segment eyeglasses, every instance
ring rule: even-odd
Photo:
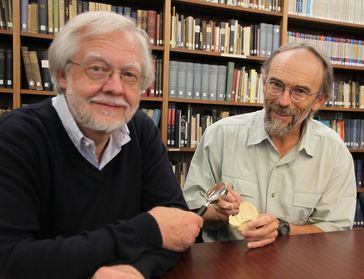
[[[297,103],[300,102],[305,101],[309,96],[318,94],[320,91],[313,93],[309,93],[311,92],[307,89],[302,87],[297,86],[291,87],[286,86],[285,84],[279,81],[275,80],[268,80],[267,85],[267,91],[270,95],[274,96],[278,96],[284,93],[287,87],[288,88],[290,95],[292,101]]]
[[[80,66],[84,71],[88,78],[92,80],[99,81],[103,83],[109,80],[114,73],[119,73],[120,79],[128,85],[133,86],[140,85],[142,82],[144,77],[138,71],[134,70],[129,70],[121,71],[115,70],[110,67],[109,66],[95,63],[91,65],[84,64],[75,62],[71,60],[68,60],[67,64],[72,64]]]

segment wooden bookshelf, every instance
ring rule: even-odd
[[[169,62],[175,59],[182,61],[205,61],[211,63],[221,64],[233,60],[236,64],[254,66],[258,68],[267,57],[247,55],[226,55],[209,51],[170,47],[171,20],[173,7],[185,14],[197,15],[206,18],[210,17],[217,20],[225,18],[225,20],[236,19],[253,24],[258,24],[262,22],[279,25],[280,29],[280,43],[286,43],[288,39],[288,31],[293,30],[317,33],[347,35],[364,41],[364,25],[289,14],[288,9],[288,0],[281,0],[281,11],[269,11],[209,2],[200,0],[160,0],[156,1],[140,0],[132,1],[128,0],[112,1],[99,0],[102,2],[134,7],[140,9],[152,9],[163,13],[163,46],[152,46],[151,50],[154,55],[163,60],[162,90],[164,94],[160,97],[142,97],[140,101],[150,107],[161,109],[160,131],[163,142],[167,144],[168,122],[168,107],[172,103],[183,108],[188,105],[205,108],[210,107],[216,109],[238,109],[238,111],[252,111],[263,108],[261,103],[234,102],[228,101],[169,98]],[[0,88],[0,109],[1,107],[2,97],[7,98],[12,95],[12,108],[19,108],[22,103],[22,99],[34,96],[37,101],[43,96],[45,98],[56,94],[52,91],[41,91],[25,89],[22,82],[23,69],[20,48],[23,44],[49,45],[53,38],[54,34],[43,34],[31,32],[21,32],[20,15],[20,6],[21,0],[13,0],[13,30],[6,30],[0,29],[0,40],[12,45],[13,53],[13,88]],[[325,106],[320,110],[324,114],[332,114],[341,113],[349,117],[364,118],[364,109]],[[364,66],[334,65],[335,73],[343,73],[356,76],[363,84],[364,80]],[[195,149],[186,147],[180,148],[169,147],[169,151],[172,157],[184,156],[183,152],[188,153],[187,158],[193,153]],[[354,158],[364,158],[364,148],[351,149]]]

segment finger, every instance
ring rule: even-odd
[[[267,239],[261,240],[249,242],[247,244],[248,248],[256,248],[265,246],[274,242],[276,238],[269,238]]]

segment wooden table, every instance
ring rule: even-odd
[[[249,250],[243,241],[234,241],[196,244],[184,253],[177,266],[162,277],[164,279],[211,279],[216,278],[220,279],[249,278],[294,278],[307,278],[311,279],[318,278],[341,278],[345,279],[358,278],[364,278],[364,228],[348,231],[294,236],[278,238],[273,244],[260,248]]]

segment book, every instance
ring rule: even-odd
[[[209,86],[209,64],[202,64],[202,68],[201,89],[201,99],[207,100],[209,95],[208,96]]]
[[[177,72],[178,62],[176,61],[170,61],[169,70],[169,97],[173,98],[176,97],[177,97]]]
[[[226,83],[226,76],[227,66],[225,65],[218,65],[218,73],[217,77],[218,81],[217,86],[216,99],[221,101],[225,100],[225,96],[226,88],[225,89]]]
[[[25,71],[28,88],[29,89],[35,89],[35,81],[33,75],[32,68],[30,62],[29,51],[28,47],[24,46],[22,48],[21,46],[21,51],[22,55],[23,63]]]
[[[59,0],[53,0],[53,32],[55,34],[59,32]]]
[[[202,64],[200,63],[194,63],[193,66],[193,99],[201,99],[201,95],[202,77]],[[363,108],[364,106],[364,93],[363,94]],[[362,91],[364,92],[364,90]]]
[[[147,10],[147,30],[146,30],[149,37],[149,41],[151,45],[156,45],[157,43],[157,12],[153,10]]]
[[[59,17],[58,15],[59,21],[59,32],[62,29],[65,23],[66,11],[68,19],[70,17],[70,13],[69,9],[71,5],[70,2],[67,6],[67,8],[65,7],[66,1],[64,0],[58,0],[58,7]]]
[[[20,3],[20,17],[21,15],[20,21],[21,27],[21,31],[26,32],[28,31],[28,0],[21,0]],[[0,23],[0,27],[1,29],[1,25]]]
[[[187,66],[187,62],[181,61],[180,60],[177,64],[177,97],[180,98],[185,98],[186,96],[186,84]]]
[[[51,91],[52,89],[52,85],[51,78],[50,74],[49,69],[48,55],[47,50],[38,50],[38,54],[40,62],[40,68],[41,78],[44,91],[45,90]]]
[[[185,92],[186,90],[185,98],[192,99],[193,97],[193,92],[194,74],[194,64],[191,62],[186,62],[186,79]]]
[[[273,25],[273,34],[272,51],[272,55],[273,53],[273,52],[279,48],[280,44],[280,25]]]
[[[226,87],[225,85],[226,90],[225,95],[226,101],[232,101],[233,81],[234,69],[235,63],[230,61],[230,62],[227,63],[227,67],[226,82]]]
[[[43,90],[43,87],[41,78],[39,62],[37,54],[38,53],[34,50],[30,50],[29,53],[29,58],[32,71],[32,74],[34,78],[35,84],[35,89],[38,90]]]
[[[268,55],[266,54],[267,44],[267,39],[266,41],[267,33],[267,24],[262,22],[262,23],[258,24],[260,25],[260,31],[259,36],[260,41],[259,50],[259,55],[264,57]]]
[[[271,24],[266,24],[265,29],[266,36],[265,37],[265,56],[267,57],[271,56],[273,47],[273,25]]]
[[[152,119],[156,126],[158,127],[160,122],[161,112],[161,110],[159,109],[154,109],[153,112]]]
[[[216,100],[217,98],[218,77],[218,65],[210,64],[209,67],[209,82],[208,95],[208,99],[211,100]]]
[[[162,79],[163,77],[163,63],[162,59],[157,59],[157,86],[156,93],[157,97],[162,97],[163,91]]]
[[[53,0],[48,0],[47,6],[48,12],[48,30],[47,30],[49,34],[53,34],[54,31],[53,26]]]
[[[28,31],[30,32],[34,32],[38,33],[39,31],[39,24],[38,7],[38,3],[36,2],[30,2],[28,6]]]
[[[6,48],[5,51],[5,87],[8,88],[12,88],[13,86],[13,56],[12,49],[8,48]]]
[[[2,6],[5,17],[4,17],[7,31],[8,30],[12,30],[13,28],[13,13],[12,4],[12,0],[2,0]]]
[[[39,28],[38,26],[39,33],[42,33],[47,34],[48,32],[48,0],[38,0],[38,20]]]
[[[199,18],[195,18],[194,23],[194,49],[198,50],[201,49],[201,42],[200,38],[201,26],[201,22]]]
[[[4,88],[6,83],[5,81],[6,75],[6,53],[5,49],[0,47],[0,88]]]

